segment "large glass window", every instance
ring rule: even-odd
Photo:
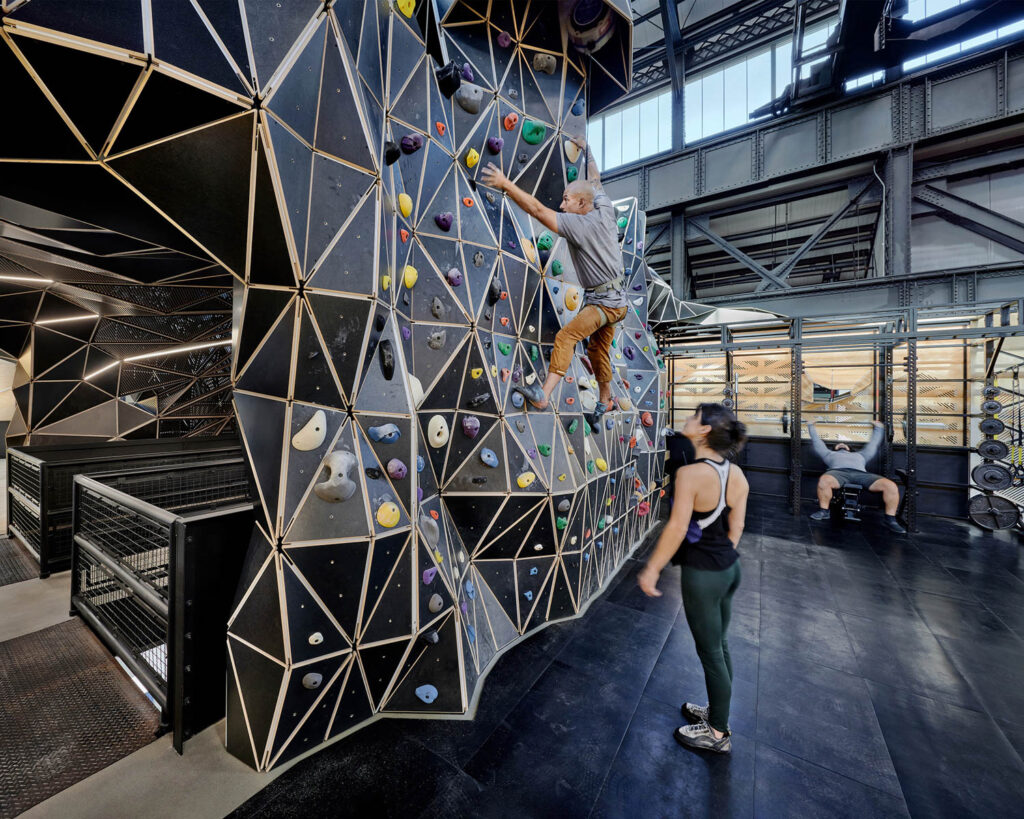
[[[671,91],[664,91],[590,119],[588,123],[588,141],[598,166],[603,170],[638,161],[646,157],[672,149]]]

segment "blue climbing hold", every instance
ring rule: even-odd
[[[475,639],[476,635],[475,628],[471,624],[467,624],[467,635],[470,643],[475,643]]]
[[[429,684],[419,686],[415,690],[415,694],[423,703],[430,704],[435,701],[438,695],[438,691],[436,687]]]
[[[467,580],[464,585],[465,590],[467,595],[470,600],[474,600],[476,595],[475,586],[471,580]]]
[[[422,472],[425,466],[425,461],[422,455],[417,455],[417,473]]]
[[[513,406],[518,409],[523,407],[524,403],[524,399],[522,394],[518,392],[513,392],[511,395],[511,401]]]
[[[368,428],[368,434],[372,441],[389,444],[396,442],[400,439],[401,433],[397,425],[390,423]]]
[[[528,601],[532,601],[533,597],[533,592],[528,590],[524,592],[524,596]]]
[[[619,532],[619,527],[613,527],[613,533],[617,535]]]
[[[498,458],[494,451],[489,448],[482,448],[479,456],[481,461],[487,466],[493,468],[497,468],[499,464]]]
[[[571,109],[574,116],[582,116],[585,111],[585,100],[581,97],[576,100]]]
[[[614,426],[614,419],[608,416],[605,420],[606,429],[611,430]]]
[[[597,541],[596,544],[597,548],[602,548],[603,550],[603,541]]]
[[[584,561],[589,561],[590,557],[590,554],[585,552],[582,556]]]
[[[529,575],[533,576],[537,575],[538,571],[538,567],[532,567],[529,572]]]

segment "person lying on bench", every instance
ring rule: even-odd
[[[810,515],[812,520],[821,521],[830,519],[829,506],[835,490],[848,484],[856,484],[882,494],[885,509],[884,526],[894,533],[904,534],[907,530],[895,519],[899,503],[899,489],[894,481],[867,471],[867,464],[875,455],[882,441],[884,429],[880,421],[871,421],[874,428],[869,442],[859,452],[853,452],[847,443],[838,441],[830,451],[820,437],[813,422],[807,423],[813,450],[827,466],[827,471],[821,476],[817,485],[817,494],[820,508]]]

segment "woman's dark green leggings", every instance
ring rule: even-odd
[[[709,706],[709,722],[717,731],[727,731],[731,695],[732,667],[727,640],[727,631],[730,619],[732,598],[740,583],[741,574],[738,560],[725,570],[705,570],[683,566],[681,570],[682,597],[686,618],[694,639],[698,655],[704,669]]]

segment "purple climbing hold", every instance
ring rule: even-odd
[[[475,416],[466,416],[461,419],[461,424],[464,435],[473,440],[479,434],[480,428],[480,420]]]
[[[435,578],[437,574],[438,570],[436,567],[431,567],[424,570],[422,574],[422,579],[424,584],[427,585],[431,584]]]
[[[510,249],[514,249],[518,246],[517,245],[515,241],[511,239],[507,241],[507,245]]]
[[[507,48],[511,46],[512,42],[512,38],[510,34],[506,31],[501,31],[497,38],[497,44],[502,48]]]
[[[623,350],[624,355],[631,361],[634,360],[635,355],[634,350],[631,346],[626,346]]]
[[[467,614],[468,612],[468,607],[465,601],[460,601],[460,610],[463,614]]]
[[[404,340],[408,341],[411,337],[411,329],[407,326],[401,326],[401,333]]]
[[[389,475],[392,479],[401,480],[407,476],[408,472],[407,466],[400,459],[394,458],[389,460],[386,467]]]
[[[422,502],[424,495],[423,488],[421,487],[417,487],[417,502]]]
[[[448,232],[452,227],[454,216],[452,212],[442,212],[435,215],[434,220],[437,226],[443,231]]]
[[[449,284],[454,287],[460,286],[463,281],[463,273],[457,268],[452,267],[447,273],[446,277]]]
[[[469,63],[463,65],[461,73],[462,78],[467,82],[471,83],[475,81],[475,76]]]
[[[423,137],[419,134],[409,134],[401,138],[400,145],[402,152],[410,155],[420,149],[423,145]]]
[[[527,451],[528,456],[532,459],[536,459],[538,456],[537,450],[533,448],[529,448]]]
[[[633,290],[638,292],[642,290],[643,289],[643,285],[641,284],[637,284],[633,286]]]
[[[513,370],[511,378],[514,383],[519,383],[522,377],[522,369],[518,367]]]
[[[499,154],[504,146],[504,142],[503,138],[493,136],[488,138],[487,143],[487,147],[491,154]]]

